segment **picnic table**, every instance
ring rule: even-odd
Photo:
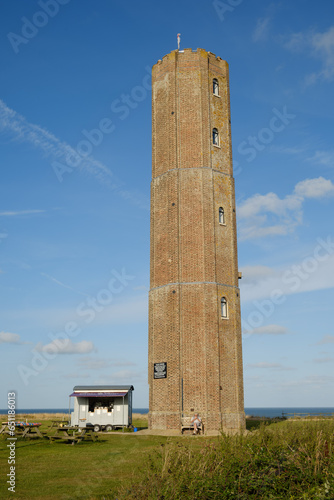
[[[48,436],[51,443],[55,440],[62,440],[73,443],[71,444],[79,443],[84,440],[89,440],[94,441],[98,439],[98,435],[94,433],[94,429],[89,427],[81,428],[74,426],[59,426],[55,432],[52,436]]]
[[[51,420],[51,424],[49,428],[48,426],[48,430],[52,429],[53,427],[57,427],[68,426],[69,424],[69,420],[61,419],[57,419],[59,420]]]
[[[14,434],[18,436],[24,437],[31,437],[32,435],[36,435],[42,438],[44,437],[39,428],[43,424],[39,423],[31,423],[20,421],[22,422],[2,422],[1,425],[0,434],[5,433],[12,435],[12,430],[8,430],[10,425],[11,429],[14,424],[15,428]]]

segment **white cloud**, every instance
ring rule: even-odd
[[[311,388],[315,390],[321,389],[328,386],[330,384],[332,385],[334,381],[334,376],[318,375],[310,375],[303,379],[295,380],[289,380],[281,382],[280,387],[281,389],[285,390],[288,388],[298,388],[302,389],[307,390]]]
[[[301,260],[293,263],[287,267],[268,270],[267,275],[263,274],[256,275],[257,269],[262,266],[254,266],[254,272],[251,280],[247,281],[242,279],[240,285],[242,302],[253,302],[255,311],[261,311],[261,305],[257,301],[266,297],[265,306],[266,310],[274,311],[279,305],[285,301],[287,296],[289,295],[317,290],[322,290],[334,287],[334,242],[328,237],[327,240],[318,239],[314,246],[313,250]],[[334,337],[328,336],[320,343],[325,343],[334,342]],[[249,332],[253,328],[247,328]],[[251,270],[251,265],[247,268]],[[246,322],[248,318],[243,318]],[[276,300],[277,293],[279,298]]]
[[[332,362],[334,361],[334,358],[329,356],[327,357],[321,358],[317,358],[313,360],[314,362],[315,363],[320,364]]]
[[[290,195],[283,199],[280,199],[276,194],[271,192],[265,195],[256,194],[251,197],[243,202],[238,211],[240,219],[241,218],[257,216],[260,212],[270,212],[274,214],[279,215],[283,212],[284,213],[288,210],[294,210],[299,208],[300,204],[299,200],[295,198]]]
[[[257,227],[261,221],[258,217],[257,220],[250,224],[246,227],[240,224],[239,229],[240,235],[239,240],[242,241],[249,239],[259,238],[263,238],[269,236],[283,236],[293,231],[295,225],[274,225],[263,227]],[[268,219],[262,219],[262,221],[266,221]]]
[[[6,211],[0,212],[0,216],[15,216],[28,215],[40,213],[45,213],[45,210],[22,210],[20,211]]]
[[[280,335],[287,334],[288,332],[287,328],[284,327],[279,325],[274,324],[270,324],[270,325],[263,326],[255,328],[249,332],[247,332],[247,334],[260,335]]]
[[[316,54],[322,59],[323,63],[323,68],[319,74],[319,75],[326,79],[332,80],[334,76],[334,25],[327,32],[321,33],[317,33],[313,34],[312,39],[312,46],[315,54]]]
[[[96,315],[95,323],[103,325],[106,324],[110,325],[113,324],[126,324],[146,322],[148,317],[148,298],[146,294],[132,297],[129,297],[128,300],[120,301],[107,307],[102,311]]]
[[[77,315],[77,309],[80,305],[82,309],[94,311],[92,307],[88,307],[87,303],[81,299],[71,308],[42,308],[36,309],[30,308],[24,309],[20,308],[3,310],[3,319],[7,322],[18,321],[23,324],[35,322],[45,329],[53,331],[57,330],[62,331],[67,322],[71,321],[75,321],[80,328],[87,325],[85,318]],[[126,297],[115,296],[115,300],[111,304],[96,312],[94,319],[94,325],[108,325],[109,328],[119,325],[146,323],[148,319],[148,298],[146,294],[144,296],[140,294]],[[114,333],[118,334],[115,328]]]
[[[103,385],[110,384],[130,384],[136,381],[136,386],[140,382],[145,381],[146,383],[147,377],[147,371],[145,370],[140,371],[124,370],[120,370],[113,373],[109,373],[99,377],[94,383]]]
[[[285,38],[283,45],[286,48],[292,52],[294,52],[298,53],[305,49],[307,45],[307,36],[300,32],[298,33],[294,33],[289,36]]]
[[[273,369],[281,371],[288,371],[292,370],[292,368],[286,367],[278,363],[260,362],[256,363],[247,364],[247,367],[252,368],[269,369]]]
[[[246,200],[239,206],[237,211],[239,224],[240,241],[268,236],[285,235],[292,232],[296,226],[301,223],[302,219],[302,199],[290,195],[281,200],[275,193],[269,193],[265,195],[256,194]]]
[[[259,363],[247,364],[248,367],[255,368],[276,368],[282,366],[279,364],[275,363],[261,362],[257,362]]]
[[[312,31],[295,33],[286,38],[284,43],[284,47],[293,52],[298,53],[308,51],[315,58],[321,61],[322,65],[321,69],[319,71],[308,74],[305,79],[305,83],[308,85],[313,85],[319,80],[333,80],[334,76],[334,25],[325,32],[319,33]]]
[[[73,343],[70,339],[56,339],[50,343],[43,346],[41,343],[38,343],[35,348],[38,352],[45,352],[51,354],[86,354],[94,351],[95,347],[91,341],[82,341],[77,343]]]
[[[282,154],[295,155],[299,155],[306,152],[306,148],[302,147],[288,147],[272,145],[270,147],[270,151],[273,152]]]
[[[90,378],[90,375],[88,374],[83,374],[80,372],[77,373],[73,372],[74,373],[64,374],[63,373],[62,378],[69,379],[80,379],[80,380],[84,378]]]
[[[242,285],[254,283],[257,283],[259,280],[266,279],[274,274],[274,270],[269,267],[260,265],[255,265],[257,266],[245,266],[240,269],[242,273]]]
[[[108,360],[99,358],[86,357],[81,359],[75,364],[81,368],[87,369],[90,370],[97,370],[105,368],[110,366],[110,362]]]
[[[0,344],[3,343],[10,343],[17,344],[21,343],[20,340],[20,335],[13,333],[6,332],[2,331],[1,333],[0,331]]]
[[[119,370],[119,371],[112,373],[112,378],[115,379],[120,380],[118,379],[125,380],[131,380],[141,375],[137,372],[130,370]]]
[[[260,18],[257,20],[257,24],[252,37],[254,42],[263,41],[267,39],[269,31],[269,27],[270,19],[269,17],[265,18]]]
[[[316,151],[313,157],[308,158],[308,161],[310,161],[316,164],[324,165],[330,167],[334,167],[334,151]]]
[[[237,211],[239,224],[240,241],[251,239],[277,235],[286,235],[293,232],[297,226],[301,224],[303,219],[303,213],[302,209],[305,199],[310,198],[323,198],[334,194],[334,184],[329,180],[319,177],[320,178],[307,179],[298,183],[295,187],[293,193],[288,195],[282,199],[272,192],[265,195],[256,194],[247,199],[240,204]]]
[[[87,356],[78,360],[76,364],[81,368],[92,370],[97,370],[109,367],[117,367],[130,366],[134,366],[134,363],[125,360],[115,359],[107,359],[89,356]]]
[[[332,335],[326,335],[322,340],[317,343],[318,345],[334,343],[334,336]]]
[[[332,195],[334,192],[334,186],[329,179],[325,179],[322,177],[315,179],[307,179],[298,183],[295,187],[295,191],[296,195],[305,198],[323,198]]]

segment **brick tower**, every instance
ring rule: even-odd
[[[149,383],[150,387],[149,424],[150,429],[180,429],[181,416],[188,416],[198,412],[204,420],[208,430],[241,431],[245,426],[243,399],[243,382],[240,307],[237,254],[235,199],[231,146],[228,63],[204,49],[173,51],[157,63],[152,69],[153,151],[151,198],[151,255],[149,321]]]

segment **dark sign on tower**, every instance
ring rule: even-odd
[[[158,363],[154,363],[154,379],[160,379],[167,378],[167,362],[162,362]]]

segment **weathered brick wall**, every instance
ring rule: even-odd
[[[152,127],[151,246],[151,274],[149,316],[149,370],[150,400],[149,427],[155,429],[180,428],[182,405],[184,415],[190,415],[197,411],[205,418],[207,429],[239,430],[244,428],[242,357],[234,185],[232,166],[228,66],[226,62],[202,49],[195,51],[187,49],[183,52],[174,51],[167,55],[153,67]],[[167,379],[153,379],[153,363],[167,362]],[[221,318],[221,297],[226,297],[228,305],[228,318]],[[212,144],[212,130],[218,128],[220,140],[219,147]],[[219,80],[219,97],[214,95],[212,89],[213,77]],[[219,207],[224,207],[225,224],[219,224]]]

